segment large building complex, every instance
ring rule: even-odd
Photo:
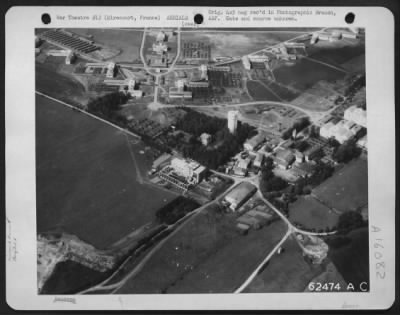
[[[356,125],[354,122],[347,120],[341,120],[336,124],[331,121],[321,126],[320,131],[320,136],[327,139],[332,138],[336,140],[341,144],[357,135],[360,130],[360,126]]]
[[[357,124],[365,128],[367,127],[367,120],[366,111],[356,106],[352,106],[348,108],[347,108],[344,113],[344,118],[347,120],[352,121]]]
[[[86,39],[77,35],[64,30],[53,29],[44,32],[38,35],[41,38],[49,42],[71,50],[77,52],[86,54],[94,51],[99,49],[100,47],[94,44],[94,42]]]
[[[206,168],[197,162],[193,160],[186,159],[175,157],[173,158],[172,158],[170,166],[172,167],[177,174],[185,178],[188,182],[192,184],[196,184],[200,182],[204,177],[206,172]]]

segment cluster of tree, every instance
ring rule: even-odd
[[[115,92],[99,97],[95,99],[91,99],[87,105],[88,112],[107,118],[113,117],[116,111],[120,109],[121,105],[126,103],[129,98],[129,95],[121,92]]]
[[[343,213],[339,216],[339,217],[337,225],[337,229],[338,233],[343,234],[345,234],[352,230],[353,230],[366,225],[368,223],[367,222],[363,220],[362,216],[359,212],[355,211],[348,211]]]
[[[348,237],[343,235],[335,235],[335,236],[327,238],[326,241],[330,248],[339,248],[347,245],[351,243],[351,238]]]
[[[293,130],[297,130],[295,131],[298,132],[310,125],[310,121],[308,117],[303,117],[299,119],[293,124],[293,126],[282,133],[282,138],[285,140],[290,138],[293,132]]]
[[[316,164],[313,175],[306,180],[306,184],[314,186],[317,186],[331,176],[334,172],[334,167],[328,164],[326,164],[320,161],[319,160]]]
[[[356,75],[351,77],[347,80],[348,85],[345,91],[344,90],[344,95],[347,96],[352,95],[362,87],[364,87],[366,84],[366,80],[365,75],[360,76]]]
[[[267,157],[261,169],[260,184],[260,189],[261,193],[265,196],[269,193],[275,191],[279,191],[287,187],[288,183],[279,177],[275,176],[275,175],[272,170],[273,170],[273,160],[269,157]]]
[[[354,139],[350,139],[337,147],[333,153],[332,158],[336,161],[340,163],[346,163],[355,158],[359,156],[361,152],[361,149],[357,147],[356,142]]]
[[[174,200],[158,210],[156,213],[156,216],[160,223],[164,223],[169,225],[174,223],[184,216],[188,213],[199,207],[199,204],[195,201],[191,199],[181,196],[180,196]]]
[[[179,119],[176,124],[176,128],[182,130],[195,136],[187,143],[176,141],[171,141],[176,145],[176,149],[182,153],[186,157],[192,158],[211,169],[216,169],[221,165],[225,163],[235,154],[240,151],[245,140],[251,137],[257,133],[255,128],[246,124],[238,123],[236,134],[231,134],[228,129],[226,120],[206,115],[185,107],[186,114],[183,118]],[[213,136],[215,147],[207,147],[202,145],[198,138],[203,133],[209,133]]]
[[[309,146],[310,145],[306,142],[308,141],[295,141],[290,147],[293,149],[295,149],[301,152],[305,151]]]

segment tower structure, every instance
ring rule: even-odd
[[[228,128],[231,133],[235,133],[237,128],[238,116],[239,112],[236,110],[232,110],[234,111],[228,111],[227,117],[228,123]]]

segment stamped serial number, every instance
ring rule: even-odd
[[[341,291],[342,289],[340,283],[329,282],[325,283],[315,282],[310,282],[308,286],[308,289],[313,292],[322,292]]]

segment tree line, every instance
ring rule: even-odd
[[[198,203],[192,199],[187,198],[182,196],[180,196],[175,199],[166,205],[161,208],[156,212],[156,216],[160,223],[164,223],[169,225],[173,224],[188,213],[199,207]]]
[[[101,117],[115,119],[115,112],[121,108],[121,105],[126,103],[129,99],[129,95],[122,92],[113,92],[97,98],[90,100],[87,105],[87,109],[90,113],[101,116]]]

